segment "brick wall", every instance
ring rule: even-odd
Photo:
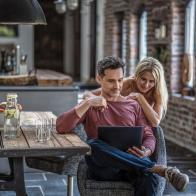
[[[195,97],[184,97],[180,94],[182,86],[181,81],[181,73],[182,61],[184,50],[184,28],[186,0],[176,1],[178,0],[106,0],[105,19],[105,43],[104,47],[105,51],[105,55],[112,55],[114,52],[114,47],[118,47],[113,35],[113,33],[116,27],[115,20],[115,13],[119,11],[124,11],[125,21],[126,19],[127,36],[126,46],[126,63],[128,67],[129,73],[133,74],[138,58],[138,26],[139,16],[143,8],[147,11],[147,25],[148,23],[147,32],[148,30],[147,39],[147,44],[148,56],[153,56],[159,58],[163,64],[169,93],[168,111],[165,118],[160,125],[164,128],[165,136],[170,140],[188,148],[191,150],[196,152],[196,104]],[[155,38],[155,32],[156,24],[162,22],[166,25],[167,32],[166,33],[166,38],[157,41]],[[160,47],[166,52],[163,54],[158,54],[157,51]],[[194,89],[196,89],[196,85],[194,85]],[[195,84],[196,82],[196,76],[195,78]]]

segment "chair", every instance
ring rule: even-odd
[[[89,178],[87,167],[86,163],[85,163],[84,159],[80,161],[78,168],[77,178],[79,193],[80,191],[81,196],[133,196],[134,194],[134,189],[133,185],[129,182],[111,181],[97,181],[93,179]],[[166,150],[164,136],[163,131],[161,127],[157,127],[154,131],[155,136],[157,141],[155,151],[152,156],[151,159],[157,163],[158,164],[162,164],[166,165]],[[163,193],[165,186],[166,182],[165,179],[157,175],[158,183],[157,192],[156,196],[161,196]]]
[[[69,196],[73,196],[73,177],[77,175],[77,173],[78,165],[82,157],[83,156],[77,155],[75,156],[68,157],[63,156],[45,157],[27,157],[25,158],[27,166],[31,168],[37,169],[54,173],[65,175],[67,175],[68,183],[67,195]],[[83,129],[83,127],[81,124],[75,131],[75,132],[81,139],[85,141],[86,139],[86,135]]]

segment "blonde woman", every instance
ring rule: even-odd
[[[158,126],[161,120],[164,116],[166,114],[167,108],[168,97],[168,93],[165,80],[163,67],[161,63],[156,59],[151,57],[147,57],[140,61],[138,64],[134,75],[124,79],[123,83],[123,87],[121,93],[124,96],[129,96],[138,101],[142,108],[151,126],[156,127]],[[91,93],[89,92],[85,93],[85,96],[89,96],[98,95],[100,94],[100,89],[95,90]]]

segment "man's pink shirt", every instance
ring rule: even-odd
[[[97,138],[98,134],[97,130],[99,126],[107,125],[130,126],[144,126],[143,142],[143,146],[150,148],[152,152],[154,152],[156,140],[153,134],[152,127],[150,127],[146,119],[142,109],[138,102],[130,98],[122,102],[117,102],[107,101],[108,108],[103,111],[97,109],[93,107],[89,108],[89,110],[80,118],[77,114],[74,108],[62,114],[57,118],[56,126],[58,133],[67,133],[72,131],[78,124],[82,123],[87,134],[88,138]]]

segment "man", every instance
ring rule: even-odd
[[[179,191],[183,191],[186,187],[189,181],[187,174],[182,174],[179,170],[175,168],[157,165],[148,158],[154,151],[156,141],[151,128],[147,123],[143,112],[138,102],[128,97],[124,97],[120,95],[123,83],[124,71],[124,63],[119,58],[107,57],[98,62],[97,69],[98,73],[97,80],[101,86],[101,96],[89,97],[69,111],[59,116],[57,120],[57,132],[62,133],[69,132],[75,128],[79,123],[83,123],[86,132],[88,137],[88,142],[91,147],[91,156],[86,156],[86,160],[91,176],[100,180],[127,180],[134,175],[135,177],[136,190],[135,195],[141,195],[150,196],[155,195],[156,189],[156,178],[154,174],[155,173],[168,179],[169,182]],[[134,147],[127,149],[127,153],[108,145],[97,138],[97,127],[105,125],[134,126],[139,125],[144,127],[143,141],[141,148]],[[138,187],[142,184],[142,190]],[[97,109],[101,107],[105,110]]]

